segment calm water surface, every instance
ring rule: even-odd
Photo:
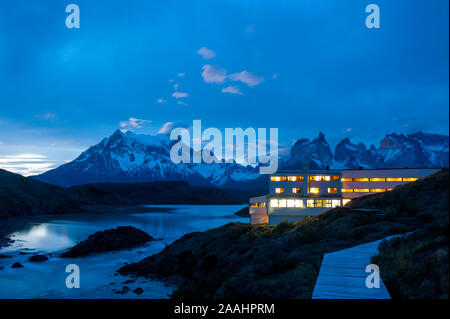
[[[140,286],[145,292],[139,296],[130,291],[124,295],[114,294],[113,289],[121,289],[127,277],[115,275],[115,271],[126,263],[138,261],[161,250],[167,245],[187,233],[215,228],[230,222],[249,222],[247,218],[239,218],[233,213],[245,206],[241,205],[214,206],[210,205],[166,205],[162,206],[148,205],[148,207],[161,207],[174,209],[167,212],[135,213],[74,215],[57,217],[42,217],[27,223],[10,235],[15,241],[11,246],[0,249],[0,253],[13,256],[0,261],[0,280],[0,298],[165,298],[175,288],[162,282],[139,279],[134,283],[126,284],[132,290]],[[125,225],[134,226],[161,240],[136,249],[100,254],[84,258],[62,259],[54,255],[85,239],[94,232]],[[65,280],[68,274],[64,270],[68,264],[76,264],[80,267],[81,289],[66,289]],[[29,263],[28,258],[35,253],[48,253],[53,257],[42,263]],[[25,267],[13,269],[10,266],[15,262],[21,262]]]

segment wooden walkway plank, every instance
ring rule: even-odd
[[[368,243],[324,255],[319,274],[314,289],[312,299],[390,299],[390,296],[381,278],[380,279],[380,288],[366,288],[366,277],[371,274],[366,272],[367,265],[371,264],[371,257],[378,253],[378,247],[382,240],[377,241]],[[389,239],[392,237],[388,237],[384,239]]]

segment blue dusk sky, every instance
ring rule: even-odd
[[[155,134],[168,122],[192,124],[193,119],[201,120],[204,127],[278,128],[281,147],[287,149],[298,138],[315,138],[321,130],[332,146],[347,136],[354,142],[377,143],[387,133],[409,133],[419,131],[448,134],[449,118],[449,25],[447,0],[355,0],[351,1],[319,0],[132,0],[126,1],[104,0],[15,0],[0,2],[0,167],[27,175],[38,173],[74,159],[84,150],[119,129],[130,129],[137,133]],[[381,29],[367,29],[365,6],[375,2],[380,8]],[[80,7],[80,29],[68,29],[65,24],[67,14],[64,9],[72,2]]]

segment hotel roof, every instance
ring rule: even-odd
[[[273,174],[277,174],[296,173],[302,173],[307,174],[305,173],[314,174],[340,174],[341,170],[327,170],[323,169],[325,170],[307,170],[309,171],[303,170],[279,170],[275,173]]]

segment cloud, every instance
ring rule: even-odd
[[[229,87],[222,88],[221,92],[224,93],[236,94],[240,95],[244,94],[239,90],[239,88],[235,86],[227,86]]]
[[[0,168],[16,173],[26,176],[34,175],[42,173],[48,170],[53,168],[57,165],[56,161],[49,160],[46,156],[38,154],[30,154],[26,153],[24,154],[4,155],[0,155]]]
[[[227,77],[231,80],[234,81],[239,81],[246,84],[251,87],[253,87],[259,84],[264,81],[264,78],[253,74],[245,70],[240,72],[231,74]]]
[[[264,81],[264,77],[258,76],[245,70],[240,72],[227,75],[227,70],[216,65],[214,66],[206,64],[202,67],[202,71],[201,75],[205,83],[215,83],[222,84],[228,81],[235,82],[241,82],[251,87],[257,86]],[[226,91],[221,91],[228,93],[238,94],[234,86],[233,85],[231,89],[225,88]],[[226,90],[232,90],[235,92],[228,91]]]
[[[35,117],[44,120],[57,120],[58,118],[56,114],[52,112],[45,112],[47,113],[39,114],[35,115]]]
[[[166,103],[167,101],[167,100],[160,98],[158,98],[156,102],[159,103]]]
[[[0,142],[0,145],[4,144],[1,140]]]
[[[184,92],[177,92],[179,91],[175,92],[172,95],[173,97],[177,99],[181,98],[185,98],[189,96],[188,93]]]
[[[173,86],[175,90],[178,90],[179,86],[179,84],[174,84]]]
[[[183,101],[177,101],[177,104],[185,106],[188,106],[188,104]]]
[[[223,69],[218,66],[212,66],[208,64],[207,64],[202,67],[203,71],[201,75],[206,83],[224,83],[227,77],[227,70]]]
[[[213,51],[205,47],[202,47],[196,52],[204,58],[202,59],[212,59],[212,58],[216,57],[216,53]]]
[[[185,75],[184,71],[183,73],[178,73],[177,76],[180,77],[184,77]]]
[[[182,122],[167,122],[159,129],[158,134],[164,134],[168,135],[174,128],[180,127],[189,129],[190,128],[189,124]]]
[[[120,127],[123,129],[120,131],[125,132],[129,130],[132,130],[136,128],[142,128],[144,124],[153,122],[149,120],[140,119],[132,117],[130,117],[128,121],[121,121],[120,123]]]

